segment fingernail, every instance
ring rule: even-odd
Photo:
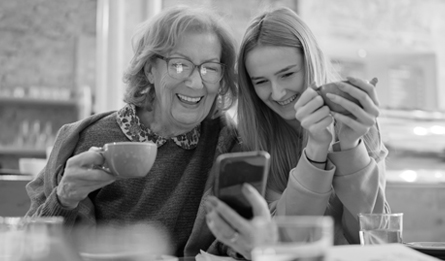
[[[370,84],[373,84],[371,85],[376,86],[377,82],[378,84],[378,79],[379,78],[375,77],[371,79]]]
[[[218,200],[213,196],[209,196],[206,202],[207,204],[207,202],[213,207],[211,208],[216,207],[217,207],[218,203]]]
[[[356,78],[348,76],[345,78],[349,81],[356,81]]]
[[[206,220],[208,227],[213,227],[214,226],[214,222],[213,221],[209,216],[210,215],[206,215]]]
[[[242,188],[245,193],[249,193],[249,194],[253,193],[254,188],[252,187],[253,186],[247,183],[244,183]]]
[[[309,90],[308,91],[310,92],[315,91],[313,92],[318,92],[318,89],[314,88],[308,88]]]
[[[335,96],[338,96],[330,93],[327,93],[326,95],[330,100],[334,100],[338,97]]]
[[[209,201],[205,201],[204,205],[205,207],[206,212],[208,213],[212,211],[213,210],[213,206]]]
[[[317,89],[317,85],[314,81],[310,83],[309,86],[310,87],[315,89],[316,87]]]

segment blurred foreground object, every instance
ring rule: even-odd
[[[6,217],[0,219],[0,254],[1,260],[34,261],[83,261],[76,251],[65,236],[62,217],[44,217],[36,218]]]
[[[102,226],[98,226],[95,228],[86,227],[82,228],[78,227],[74,232],[74,240],[77,244],[80,254],[84,260],[169,260],[173,261],[175,258],[169,255],[172,254],[169,236],[165,230],[159,225],[152,223],[139,223],[136,224],[120,226],[116,225]]]
[[[330,260],[328,256],[328,250],[333,244],[333,219],[329,216],[275,216],[271,222],[260,220],[256,223],[258,230],[255,243],[256,247],[252,251],[252,261],[279,260]]]

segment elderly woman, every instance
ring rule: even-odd
[[[236,57],[234,41],[229,31],[216,16],[207,10],[200,10],[184,7],[177,7],[165,11],[143,24],[135,38],[134,45],[135,52],[125,76],[128,87],[125,97],[126,106],[117,111],[98,114],[62,127],[59,133],[47,165],[37,177],[26,186],[31,202],[27,216],[63,216],[68,228],[78,225],[95,225],[104,224],[123,225],[138,222],[158,222],[171,234],[174,254],[178,256],[194,256],[202,249],[208,250],[214,239],[205,222],[205,211],[202,203],[211,190],[212,180],[211,170],[215,157],[230,150],[236,142],[224,113],[232,104],[236,95],[234,65]],[[103,165],[104,159],[98,148],[108,142],[155,142],[158,148],[156,161],[146,178],[118,179],[97,167]]]

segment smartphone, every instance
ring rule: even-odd
[[[216,168],[217,172],[214,187],[214,192],[215,196],[228,205],[246,219],[251,219],[253,216],[253,211],[250,204],[242,192],[242,186],[245,182],[251,184],[264,198],[269,170],[270,160],[270,154],[264,151],[251,151],[249,152],[238,152],[222,154],[217,157],[216,164]]]

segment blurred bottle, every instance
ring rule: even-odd
[[[49,121],[47,121],[41,134],[40,133],[41,139],[40,146],[46,149],[47,148],[53,145],[54,139],[52,128],[52,123]]]
[[[30,129],[28,120],[24,119],[20,124],[18,135],[16,138],[16,143],[18,147],[23,148],[29,147],[29,141]]]
[[[82,261],[82,259],[71,243],[67,238],[64,232],[63,221],[63,217],[43,217],[41,218],[32,218],[27,221],[25,230],[24,247],[21,255],[18,260],[23,261]]]
[[[90,87],[86,85],[81,87],[79,92],[78,95],[79,117],[81,119],[85,118],[91,115],[92,111],[92,91]]]
[[[37,148],[41,145],[39,144],[40,140],[40,135],[41,125],[39,120],[35,120],[32,125],[31,131],[29,137],[29,144],[31,148]]]

